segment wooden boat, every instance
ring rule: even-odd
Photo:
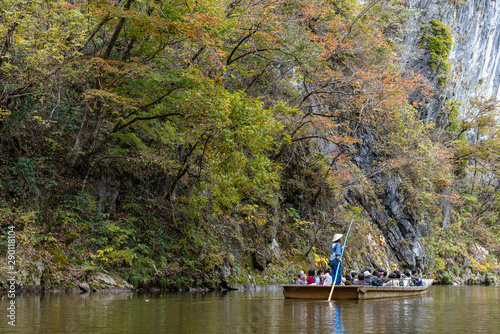
[[[335,286],[332,296],[332,300],[360,300],[402,297],[424,295],[432,284],[433,279],[423,279],[423,286],[410,286],[406,287],[392,286],[381,287],[371,286],[359,286],[355,285],[347,286]],[[283,285],[281,286],[285,299],[299,299],[322,300],[328,300],[329,295],[331,290],[331,286],[311,285]]]

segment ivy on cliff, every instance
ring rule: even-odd
[[[438,86],[442,86],[446,82],[448,73],[450,69],[449,56],[453,42],[449,26],[437,19],[429,20],[429,25],[424,27],[424,31],[420,39],[420,43],[422,47],[429,51],[431,58],[429,64],[434,71],[439,71],[438,82]]]

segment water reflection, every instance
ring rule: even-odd
[[[0,321],[0,333],[181,333],[357,333],[416,333],[453,332],[458,333],[484,331],[497,332],[500,325],[499,287],[432,287],[428,295],[419,297],[364,301],[334,301],[329,303],[325,301],[285,300],[280,290],[244,292],[238,291],[201,293],[133,294],[129,293],[87,294],[57,294],[22,296],[17,299],[16,328],[9,327],[6,320]],[[0,303],[5,315],[8,300],[4,298]]]
[[[334,333],[344,333],[344,328],[342,324],[342,317],[341,310],[343,310],[339,307],[337,307],[332,303],[328,303],[329,305],[330,311],[330,315],[334,320],[334,329],[335,329]]]

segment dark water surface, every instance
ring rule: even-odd
[[[433,286],[426,296],[370,301],[341,301],[335,302],[317,301],[285,300],[280,289],[261,291],[233,291],[229,292],[140,294],[124,293],[96,294],[89,295],[67,294],[23,295],[16,299],[16,327],[9,326],[7,315],[8,300],[6,294],[0,303],[2,318],[0,322],[0,333],[187,333],[387,333],[500,333],[500,287],[451,287]]]

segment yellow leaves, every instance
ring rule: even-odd
[[[109,105],[118,106],[126,110],[136,110],[138,107],[138,101],[132,98],[125,97],[120,95],[116,93],[105,90],[93,89],[88,89],[84,94],[83,101],[89,101],[90,99],[99,97],[105,104],[105,105]]]
[[[103,84],[110,84],[114,86],[132,79],[132,80],[151,73],[151,67],[146,65],[142,64],[138,58],[131,58],[128,62],[117,60],[107,60],[97,57],[93,57],[87,62],[86,67],[87,69],[96,75],[106,75],[103,79],[107,79]]]
[[[470,255],[465,256],[470,260],[471,264],[471,268],[474,273],[486,274],[489,273],[494,272],[500,269],[500,266],[496,259],[491,257],[486,257],[478,261],[477,259]],[[487,253],[486,249],[482,248],[486,251]]]
[[[48,128],[53,124],[57,122],[49,120],[44,120],[41,116],[37,115],[33,115],[35,116],[32,116],[33,120],[37,122],[40,125],[45,128]]]
[[[6,110],[2,110],[0,107],[0,121],[3,121],[7,116],[11,115],[11,111]]]
[[[303,231],[311,229],[314,225],[314,222],[301,220],[299,219],[295,219],[293,225],[293,229],[300,231]]]
[[[268,222],[267,219],[264,218],[262,219],[257,220],[257,225],[261,226],[259,227],[264,227],[267,223]]]
[[[313,253],[314,265],[317,268],[327,268],[329,265],[329,261],[325,258],[315,253]],[[317,248],[313,247],[313,251],[316,251],[316,249]]]
[[[37,0],[35,1],[23,1],[19,2],[3,1],[11,4],[10,9],[6,14],[0,26],[0,35],[4,35],[7,29],[12,29],[9,47],[5,49],[7,62],[14,62],[15,65],[5,63],[2,70],[8,72],[8,77],[15,78],[17,85],[31,85],[41,81],[54,70],[54,67],[63,65],[67,59],[75,55],[79,47],[85,38],[88,23],[87,16],[77,8],[66,1],[47,1]]]

